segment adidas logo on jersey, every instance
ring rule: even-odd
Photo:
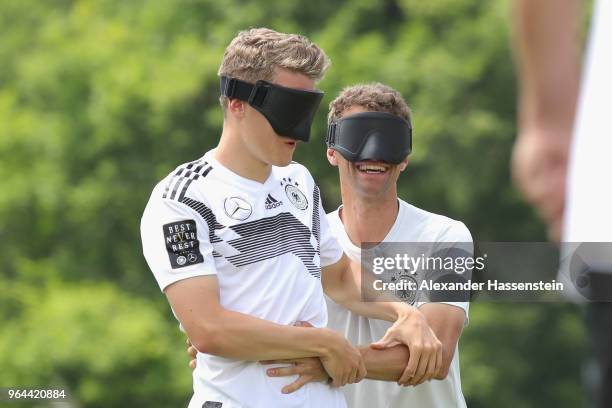
[[[284,202],[280,201],[277,200],[269,194],[268,195],[265,202],[265,208],[269,210],[269,209],[273,209],[278,207],[282,205],[283,203]]]

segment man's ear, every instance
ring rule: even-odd
[[[238,117],[242,117],[244,115],[245,111],[245,102],[242,101],[238,99],[229,99],[228,102],[228,110],[234,115]]]
[[[336,154],[338,153],[334,150],[330,148],[327,148],[326,155],[328,160],[331,165],[337,167],[338,165]]]
[[[400,172],[404,171],[405,170],[407,166],[409,161],[408,157],[406,157],[399,165]]]

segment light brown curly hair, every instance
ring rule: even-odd
[[[360,84],[351,86],[344,88],[338,96],[330,103],[329,108],[328,123],[334,122],[341,118],[345,111],[354,106],[360,106],[369,111],[384,112],[398,116],[410,122],[412,114],[410,109],[399,92],[384,84],[375,82],[376,83]]]

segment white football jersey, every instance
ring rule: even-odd
[[[408,407],[431,408],[462,408],[466,406],[461,387],[458,346],[457,347],[446,379],[429,381],[415,387],[400,387],[394,382],[370,380],[366,379],[357,384],[348,385],[342,388],[350,408],[403,408]],[[425,211],[399,200],[399,210],[397,219],[383,242],[425,242],[430,243],[439,242],[472,243],[472,238],[470,232],[463,223]],[[389,322],[368,318],[355,314],[327,298],[329,321],[327,326],[343,333],[352,344],[364,345],[379,341],[391,326]],[[355,261],[361,261],[361,249],[350,241],[337,210],[327,215],[331,229],[338,239],[346,254]],[[443,302],[463,309],[467,320],[469,306],[469,302]],[[421,306],[424,302],[417,302],[415,306]]]
[[[178,167],[154,188],[141,221],[143,251],[148,264],[162,290],[174,282],[194,276],[216,275],[219,283],[221,304],[224,308],[284,325],[292,325],[297,321],[307,321],[317,328],[327,325],[327,311],[320,278],[321,268],[339,262],[343,251],[330,231],[321,204],[319,190],[306,168],[296,162],[284,167],[273,167],[268,178],[263,184],[240,176],[221,165],[215,158],[213,149],[198,160]],[[296,392],[286,395],[281,393],[282,388],[298,377],[271,378],[265,374],[269,366],[198,353],[197,366],[193,373],[194,391],[190,407],[337,407],[346,407],[342,392],[323,383],[310,383]]]

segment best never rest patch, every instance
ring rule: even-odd
[[[163,225],[163,232],[170,263],[173,269],[181,268],[203,262],[203,257],[200,252],[196,224],[195,220],[184,220]]]

